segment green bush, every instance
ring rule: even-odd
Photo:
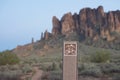
[[[92,63],[83,63],[85,64],[81,64],[78,69],[79,75],[90,76],[97,77],[101,77],[102,76],[102,72],[100,68],[98,68],[100,67]]]
[[[10,65],[19,63],[19,59],[16,54],[11,53],[13,52],[7,51],[3,51],[5,52],[0,52],[0,65],[3,65],[10,64]]]
[[[115,73],[120,73],[120,65],[115,63],[108,63],[106,64],[107,63],[99,65],[101,68],[102,72],[106,74]]]
[[[41,80],[62,80],[62,71],[61,71],[57,70],[59,71],[54,71],[44,72],[42,75]]]
[[[22,66],[22,70],[24,74],[26,74],[30,72],[32,72],[32,68],[29,64],[25,64],[23,68]]]
[[[113,76],[113,80],[120,80],[120,78],[119,74],[114,74]]]
[[[50,63],[52,64],[44,65],[46,64],[41,65],[41,69],[45,71],[54,71],[58,69],[58,67],[56,63],[54,62]]]
[[[97,51],[97,52],[93,54],[90,56],[90,60],[93,62],[100,63],[106,62],[110,60],[110,52],[106,51]]]

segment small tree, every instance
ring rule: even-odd
[[[97,52],[93,54],[90,56],[90,60],[93,62],[99,63],[106,62],[110,60],[110,52],[106,51],[97,51]]]

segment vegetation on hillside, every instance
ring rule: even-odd
[[[106,62],[110,61],[110,52],[106,51],[97,51],[91,55],[90,58],[91,62],[102,63],[102,62]]]
[[[0,79],[9,80],[14,80],[20,79],[21,75],[27,75],[28,73],[32,73],[33,76],[34,74],[35,73],[32,69],[34,65],[39,67],[39,69],[43,70],[42,79],[43,80],[62,80],[62,49],[60,48],[53,48],[53,51],[52,48],[48,50],[44,50],[44,56],[39,56],[36,54],[34,54],[34,53],[26,57],[23,57],[19,59],[18,58],[17,56],[10,51],[1,52],[0,56],[4,57],[3,56],[3,54],[8,56],[8,54],[11,55],[11,54],[15,56],[14,58],[9,56],[10,57],[3,58],[7,60],[6,63],[6,64],[0,66]],[[105,75],[107,75],[108,78],[112,78],[114,80],[120,79],[118,76],[120,73],[120,51],[107,49],[91,47],[92,46],[87,46],[78,42],[78,75],[79,79],[77,80],[81,79],[81,77],[87,78],[94,77],[89,80],[93,80],[93,78],[98,78],[99,79]],[[8,64],[8,60],[12,59],[15,60],[16,62],[17,58],[19,61],[19,62],[10,63]],[[5,60],[0,60],[0,62],[4,61]],[[29,79],[31,78],[32,76],[30,76]],[[24,78],[27,79],[28,79],[28,78]],[[1,57],[0,59],[2,59]],[[7,63],[8,65],[6,65]]]
[[[9,64],[11,65],[19,63],[20,60],[19,59],[16,54],[14,54],[10,51],[3,51],[5,52],[0,52],[0,65],[4,65]]]

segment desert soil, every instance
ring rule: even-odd
[[[41,78],[43,71],[38,68],[39,67],[35,67],[33,68],[35,72],[35,73],[32,78],[31,80],[41,80]]]

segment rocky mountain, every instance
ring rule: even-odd
[[[62,46],[63,39],[64,40],[77,40],[79,42],[89,45],[100,47],[110,48],[115,49],[120,49],[120,10],[114,11],[105,12],[102,6],[100,6],[96,9],[86,8],[81,9],[78,15],[77,13],[71,14],[73,13],[69,12],[63,15],[63,16],[60,20],[55,16],[53,16],[52,21],[53,26],[52,31],[51,33],[46,30],[45,32],[41,34],[41,40],[38,41],[31,44],[26,45],[23,47],[22,45],[20,49],[20,46],[13,50],[15,53],[19,52],[22,48],[32,50],[30,51],[34,51],[38,50],[38,53],[40,49],[47,48],[52,48],[56,46]]]
[[[65,14],[61,19],[62,20],[59,20],[54,16],[52,21],[53,25],[52,34],[55,35],[60,34],[65,35],[69,35],[69,33],[74,32],[75,32],[80,35],[84,36],[85,38],[89,37],[95,39],[93,40],[97,40],[100,36],[102,38],[106,38],[108,42],[109,41],[113,41],[115,38],[114,36],[110,35],[112,32],[120,33],[120,13],[119,9],[118,11],[112,11],[105,13],[103,7],[101,6],[100,5],[97,9],[85,8],[80,11],[79,14],[76,13],[72,15],[70,12]]]

